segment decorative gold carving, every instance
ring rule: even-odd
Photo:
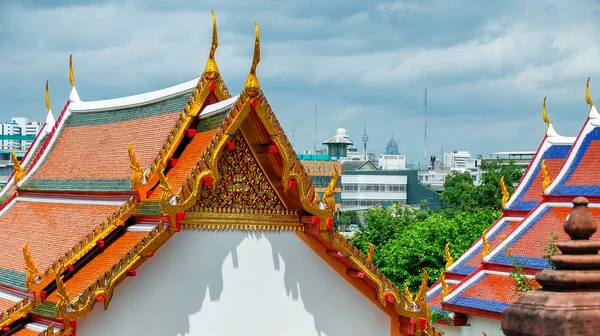
[[[374,249],[373,245],[369,242],[368,244],[369,248],[369,251],[367,256],[367,260],[368,262],[372,262],[374,257]]]
[[[20,319],[26,316],[32,310],[34,306],[34,302],[27,297],[16,303],[11,307],[4,311],[0,311],[0,329],[11,324]]]
[[[47,111],[50,111],[51,109],[49,94],[49,83],[50,82],[46,81],[45,90],[45,104]]]
[[[39,282],[41,279],[40,274],[31,255],[31,253],[28,246],[28,242],[25,242],[23,249],[23,253],[25,262],[26,278],[25,282],[28,288],[30,283]]]
[[[249,96],[253,97],[257,96],[260,90],[260,84],[257,77],[256,72],[257,65],[260,61],[260,35],[258,23],[254,22],[255,28],[255,42],[254,53],[252,63],[249,74],[244,87],[245,91]]]
[[[239,130],[231,139],[234,144],[234,150],[224,152],[218,163],[219,181],[211,188],[202,188],[197,198],[197,202],[191,211],[200,212],[205,208],[222,209],[222,212],[235,213],[256,211],[260,213],[277,214],[285,214],[288,210],[280,199],[251,151],[250,147]]]
[[[419,289],[415,297],[414,301],[420,308],[424,308],[426,305],[425,298],[426,300],[426,294],[428,286],[428,274],[427,270],[423,268],[422,270],[423,272],[423,276],[421,279],[421,283],[419,287]]]
[[[490,253],[491,249],[487,239],[487,235],[488,229],[486,229],[483,234],[482,237],[482,259],[484,258]]]
[[[161,167],[163,168],[158,170],[159,182],[159,187],[162,191],[161,195],[160,202],[161,211],[165,212],[164,210],[164,206],[165,204],[169,204],[174,195],[173,194],[172,190],[167,178],[164,174],[164,167]]]
[[[591,108],[594,104],[591,98],[589,86],[590,81],[591,77],[588,77],[588,79],[586,83],[586,101],[590,106],[590,111],[591,109]]]
[[[59,330],[55,331],[54,329],[55,325],[51,324],[45,331],[41,332],[38,336],[70,336],[72,335],[74,331],[73,327],[68,324],[67,322],[67,328],[64,330]]]
[[[24,175],[24,170],[21,165],[19,159],[18,160],[15,149],[11,154],[12,159],[14,166],[14,178],[15,186],[21,181]]]
[[[75,87],[74,73],[73,70],[73,59],[72,54],[70,54],[69,67],[69,81],[72,87]]]
[[[330,182],[329,183],[324,193],[323,199],[324,201],[330,209],[334,209],[335,211],[335,201],[334,196],[336,192],[336,188],[339,177],[339,173],[338,169],[334,165],[334,172]]]
[[[504,180],[504,176],[502,176],[500,180],[500,185],[502,194],[501,205],[502,203],[502,208],[504,208],[510,197],[509,193],[506,187]]]
[[[550,186],[551,182],[550,176],[547,170],[545,163],[545,158],[541,163],[541,171],[543,180],[542,183],[542,192],[544,196],[546,192],[546,189]]]
[[[446,259],[445,270],[449,269],[451,267],[453,263],[453,259],[450,252],[450,242],[448,242],[445,247],[445,253]]]
[[[131,142],[128,147],[128,152],[130,160],[130,167],[132,170],[131,184],[132,190],[136,190],[142,179],[143,175],[143,171],[142,167],[137,158],[133,149],[133,143]]]
[[[542,109],[542,115],[544,122],[547,124],[546,133],[549,127],[550,127],[551,123],[547,115],[546,106],[546,98],[548,97],[544,97]]]
[[[64,307],[68,310],[70,310],[69,305],[70,305],[70,301],[68,293],[65,285],[63,281],[63,276],[59,274],[56,278],[56,288],[58,300],[57,303],[57,307]]]
[[[57,289],[59,296],[59,301],[56,308],[56,314],[58,318],[71,319],[79,319],[85,317],[90,313],[97,302],[103,302],[104,309],[107,309],[112,297],[115,287],[123,281],[128,276],[128,271],[136,269],[145,261],[148,254],[155,251],[162,245],[172,236],[174,231],[170,229],[161,222],[158,226],[153,229],[140,241],[135,245],[109,269],[78,295],[74,299],[69,301],[66,290],[61,294],[62,278],[57,277]]]
[[[405,295],[407,300],[411,307],[412,306],[415,304],[415,303],[413,294],[410,291],[407,284],[408,283],[404,283],[404,295]]]
[[[216,17],[213,11],[211,9],[211,13],[213,25],[212,39],[211,48],[209,54],[208,60],[205,68],[204,75],[206,79],[211,80],[215,79],[219,72],[215,59],[215,52],[218,46],[218,35],[217,30]]]
[[[449,287],[446,281],[445,276],[445,272],[442,272],[440,281],[441,281],[442,290],[440,296],[442,301],[445,297],[446,297],[449,291]]]

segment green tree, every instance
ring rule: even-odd
[[[350,225],[359,223],[359,214],[355,211],[339,211],[336,215],[333,224],[335,228],[341,231],[346,231],[350,229]]]

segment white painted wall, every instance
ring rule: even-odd
[[[125,335],[177,336],[182,335],[251,335],[304,336],[308,335],[331,336],[363,335],[367,336],[390,335],[390,318],[336,273],[293,233],[264,233],[183,231],[174,237],[150,260],[139,268],[136,277],[127,279],[117,288],[107,311],[99,303],[89,316],[79,321],[78,336]]]
[[[484,331],[489,336],[505,336],[501,329],[501,321],[477,316],[469,315],[467,322],[470,326],[455,327],[437,324],[433,327],[444,332],[444,336],[482,336]]]

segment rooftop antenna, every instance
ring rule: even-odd
[[[368,160],[367,151],[367,143],[369,138],[367,133],[366,122],[364,122],[364,133],[362,137],[363,142],[364,146],[365,160]]]
[[[317,135],[317,103],[315,101],[315,111],[314,128],[314,132],[313,149],[313,153],[316,153]]]
[[[424,135],[423,154],[423,158],[426,163],[427,157],[427,87],[425,87],[424,96],[424,112],[425,116],[424,131]]]

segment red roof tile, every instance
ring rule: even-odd
[[[59,204],[55,203],[17,201],[0,219],[0,267],[19,272],[24,272],[23,246],[28,241],[31,254],[40,272],[44,271],[63,254],[73,247],[76,243],[116,210],[119,206],[107,205]]]
[[[523,196],[522,199],[526,201],[541,201],[543,197],[542,185],[543,183],[543,176],[540,170],[534,178],[531,186]],[[553,158],[549,159],[545,159],[544,162],[551,181],[554,180],[560,171],[565,161],[563,158]]]
[[[41,333],[24,328],[22,328],[16,332],[11,334],[13,336],[37,336]]]
[[[493,239],[487,241],[490,246],[490,250],[492,250],[498,246],[509,234],[514,229],[519,225],[520,221],[509,221],[507,225],[497,234],[495,234]],[[475,255],[468,260],[465,264],[465,266],[469,266],[478,267],[482,264],[482,250],[481,248],[477,250]]]
[[[7,310],[15,305],[15,302],[0,298],[0,315]]]
[[[111,244],[95,257],[81,269],[76,272],[72,277],[65,282],[68,294],[74,297],[80,293],[113,266],[121,258],[137,243],[149,233],[145,232],[129,232],[129,231]],[[55,290],[47,299],[53,301],[57,301],[57,293]]]
[[[133,141],[133,148],[142,167],[148,167],[157,154],[179,115],[179,111],[166,114],[115,123],[89,126],[66,127],[45,162],[34,174],[33,179],[80,179],[131,178],[130,162],[128,154],[128,144]]]

